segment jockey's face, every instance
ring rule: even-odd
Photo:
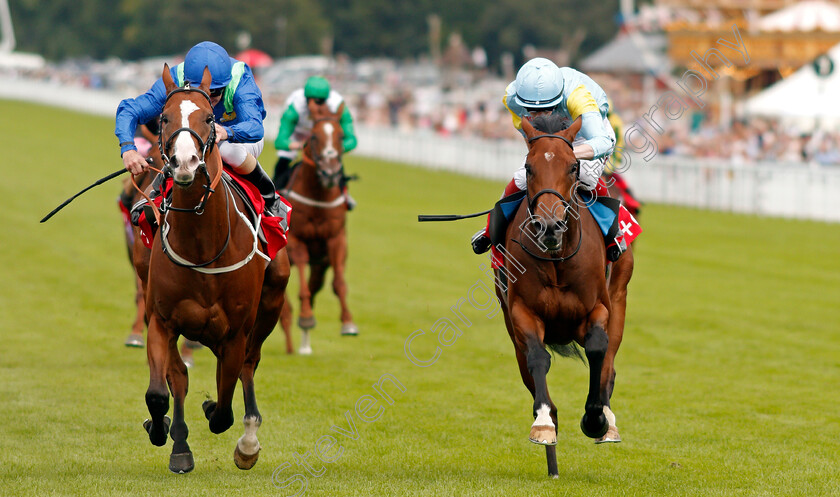
[[[212,107],[215,107],[221,100],[224,94],[226,87],[221,87],[223,88],[211,89],[209,93]]]
[[[537,117],[542,116],[547,116],[551,114],[554,110],[553,106],[552,108],[526,108],[530,116],[531,121],[532,120]]]
[[[321,105],[325,104],[326,100],[327,99],[319,98],[310,98],[307,100],[314,102],[315,104],[320,106]]]

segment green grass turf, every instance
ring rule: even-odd
[[[555,360],[549,376],[550,390],[559,410],[559,480],[546,478],[544,450],[527,442],[532,401],[520,378],[501,317],[462,307],[472,324],[429,368],[416,367],[404,355],[404,342],[417,328],[427,331],[480,280],[490,284],[466,242],[481,220],[418,225],[417,213],[466,213],[485,209],[498,197],[502,184],[349,156],[347,169],[363,178],[351,188],[360,205],[350,216],[349,300],[362,333],[358,338],[340,338],[337,305],[331,293],[318,296],[312,357],[284,356],[282,333],[268,339],[255,383],[264,423],[258,435],[263,447],[259,463],[249,473],[234,468],[232,450],[243,429],[238,421],[228,433],[211,435],[199,407],[207,392],[214,392],[214,358],[205,350],[197,352],[185,411],[197,468],[179,477],[166,470],[170,450],[151,446],[140,424],[148,415],[143,397],[149,380],[144,351],[122,346],[133,315],[132,274],[123,248],[116,181],[90,191],[43,225],[38,220],[67,197],[120,166],[112,120],[0,100],[3,172],[0,188],[0,321],[0,495],[292,495],[293,489],[272,486],[272,471],[287,461],[294,465],[278,474],[280,480],[305,472],[294,464],[295,453],[305,454],[318,470],[313,450],[320,437],[332,434],[341,442],[341,456],[318,477],[308,476],[306,496],[592,495],[597,496],[840,496],[838,469],[840,350],[840,226],[648,205],[640,218],[646,233],[638,240],[635,277],[631,283],[626,334],[619,354],[613,406],[624,443],[596,446],[578,430],[586,393],[587,368],[572,360]],[[374,423],[355,419],[356,441],[331,431],[385,373],[397,377],[406,391],[387,388],[394,400]],[[417,354],[432,352],[433,335],[417,338]],[[244,414],[239,387],[234,407],[237,420]],[[271,169],[271,149],[262,160]]]

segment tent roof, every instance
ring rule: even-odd
[[[807,32],[818,30],[833,32],[840,32],[840,7],[836,4],[818,0],[800,2],[767,15],[757,21],[759,29],[763,31]]]
[[[615,38],[581,61],[580,66],[582,70],[589,72],[605,72],[610,73],[623,72],[644,73],[654,69],[658,70],[663,67],[667,66],[667,60],[664,54],[667,41],[665,35],[655,34],[638,34],[640,40],[645,47],[638,47],[633,36],[626,33],[619,33]],[[650,60],[646,60],[643,48],[650,53]]]
[[[790,76],[777,82],[745,102],[744,111],[749,116],[766,116],[795,119],[810,118],[830,118],[840,121],[840,43],[830,50],[827,55],[833,60],[835,68],[831,75],[824,77],[818,76],[811,64],[803,66]]]

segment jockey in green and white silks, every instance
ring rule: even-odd
[[[304,88],[298,89],[289,95],[285,103],[285,110],[281,117],[280,125],[277,137],[274,144],[277,151],[278,159],[274,174],[274,181],[278,189],[285,186],[289,164],[293,161],[310,137],[313,123],[310,118],[308,105],[311,100],[317,105],[326,105],[330,113],[336,113],[345,101],[337,91],[331,89],[329,83],[325,78],[318,76],[312,76],[306,82]],[[351,151],[356,147],[357,141],[354,130],[352,117],[346,105],[339,119],[343,134],[342,144],[344,153]]]

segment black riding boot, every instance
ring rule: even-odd
[[[275,186],[277,190],[281,190],[286,187],[289,177],[289,168],[291,161],[291,159],[283,157],[279,157],[274,169],[273,180]]]
[[[267,216],[277,217],[281,214],[278,209],[280,201],[275,189],[275,185],[257,161],[257,163],[254,170],[243,177],[256,186],[265,202],[265,209],[264,214]]]

